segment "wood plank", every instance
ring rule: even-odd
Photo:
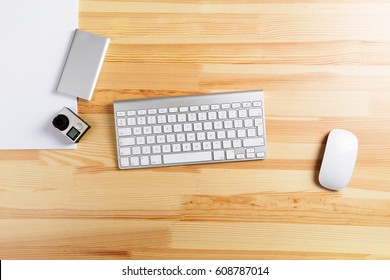
[[[198,249],[231,250],[267,250],[271,249],[284,251],[287,247],[289,251],[322,252],[332,253],[333,252],[357,254],[363,253],[388,256],[390,249],[387,241],[390,237],[390,231],[388,227],[371,227],[345,226],[341,227],[324,225],[299,225],[264,223],[220,223],[216,227],[214,223],[203,223],[179,222],[174,225],[172,239],[171,243],[173,248],[179,248],[183,249],[188,247],[187,236],[192,235],[191,248]]]

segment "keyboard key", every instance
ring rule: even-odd
[[[198,120],[201,121],[207,120],[207,113],[205,112],[201,112],[199,113],[198,114]]]
[[[197,121],[197,114],[195,113],[191,113],[187,115],[188,121],[191,122]]]
[[[221,105],[222,110],[223,109],[227,109],[230,108],[230,104],[229,103],[225,103]]]
[[[176,139],[175,134],[170,134],[166,135],[166,140],[169,144],[170,143],[176,142]]]
[[[197,134],[196,132],[196,137],[198,141],[201,141],[206,140],[206,133],[204,132],[198,132]]]
[[[225,120],[227,121],[224,121],[224,128],[227,129],[233,128],[233,121],[229,120]]]
[[[248,147],[263,146],[264,144],[264,138],[246,138],[248,139],[243,139],[243,145],[244,147]]]
[[[126,119],[122,118],[118,118],[120,119],[117,119],[117,126],[119,127],[126,126]]]
[[[164,133],[171,133],[173,130],[172,125],[164,125],[163,128]]]
[[[217,113],[213,111],[209,112],[208,113],[208,118],[209,120],[213,120],[217,119]]]
[[[194,142],[196,143],[192,143],[192,148],[194,151],[198,151],[201,150],[202,147],[200,142]]]
[[[184,133],[181,133],[176,135],[177,139],[177,142],[184,142],[185,141],[185,137],[186,138]]]
[[[120,148],[120,155],[122,156],[126,156],[131,154],[131,148],[129,147],[123,147],[125,148]]]
[[[118,131],[118,135],[121,136],[130,136],[131,134],[131,128],[119,128]]]
[[[192,124],[190,123],[185,123],[183,127],[183,130],[186,132],[192,131]]]
[[[175,152],[181,152],[181,145],[179,144],[173,144],[172,147],[172,151]]]
[[[156,116],[148,116],[147,119],[147,123],[150,125],[156,124],[157,123],[157,119]]]
[[[251,107],[251,102],[243,102],[242,105],[243,108],[247,108]]]
[[[152,136],[147,136],[146,139],[146,143],[149,144],[154,144],[156,143],[156,139],[154,135],[150,135]]]
[[[135,144],[135,138],[133,137],[125,137],[123,138],[119,138],[119,146],[130,146]]]
[[[211,130],[212,128],[212,122],[205,122],[203,123],[204,129],[205,130]]]
[[[218,119],[226,119],[227,117],[227,111],[219,111],[218,114]]]
[[[161,115],[162,114],[168,113],[168,109],[166,108],[162,108],[158,109],[158,111]]]
[[[122,167],[126,167],[130,166],[129,158],[127,157],[121,157],[120,159],[121,165]]]
[[[157,143],[161,144],[159,143],[165,143],[166,142],[165,139],[165,135],[158,135],[156,139],[157,139]]]
[[[136,111],[134,110],[129,110],[131,111],[127,111],[127,116],[135,116],[136,115]]]
[[[263,136],[264,134],[264,129],[263,125],[259,125],[257,128],[257,131],[259,136]]]
[[[177,119],[176,115],[171,114],[169,115],[168,116],[168,123],[173,123],[177,122]]]
[[[237,128],[242,128],[243,126],[243,121],[241,119],[238,119],[234,120],[234,127]]]
[[[162,148],[163,153],[169,153],[173,150],[172,149],[170,144],[166,145],[163,145]]]
[[[256,118],[255,120],[254,118],[255,126],[263,125],[263,120],[260,118]]]
[[[254,107],[258,107],[262,106],[262,102],[260,101],[254,101],[253,104]]]
[[[186,112],[190,109],[187,107],[180,107],[179,110],[181,112]]]
[[[137,124],[140,125],[145,125],[146,123],[146,117],[138,117],[137,120]]]
[[[212,131],[208,131],[210,132],[207,132],[207,138],[208,140],[212,140],[216,139],[216,132]]]
[[[136,125],[136,118],[134,117],[130,117],[132,118],[127,118],[127,125],[130,126]]]
[[[135,167],[133,166],[139,166],[139,158],[137,157],[132,157],[131,156],[130,161],[131,166]]]
[[[124,111],[119,111],[116,113],[117,117],[125,117],[126,116],[126,112]]]
[[[196,140],[195,135],[195,133],[188,133],[187,136],[187,141],[195,141]]]
[[[212,147],[211,142],[210,142],[206,141],[208,142],[203,142],[202,144],[203,150],[210,150]]]
[[[202,130],[202,123],[194,123],[193,129],[195,130],[193,131],[198,131]]]
[[[135,155],[140,155],[141,153],[141,148],[139,147],[133,147],[132,150],[132,154]]]
[[[246,118],[248,113],[247,114],[247,110],[239,110],[238,112],[238,116],[241,118]]]
[[[234,148],[238,148],[242,147],[242,141],[237,139],[235,140],[233,140],[233,146]]]
[[[253,125],[253,119],[245,119],[244,122],[244,126],[247,127],[252,127]]]
[[[226,131],[217,131],[217,139],[225,139],[226,137]]]
[[[150,156],[141,156],[141,165],[144,166],[148,165],[150,164],[149,157]]]
[[[249,109],[249,117],[255,117],[262,116],[262,110],[261,108],[257,108],[255,109]]]
[[[227,132],[227,138],[231,139],[236,138],[236,131],[234,130],[230,130],[228,131]]]
[[[210,106],[208,105],[201,105],[200,108],[201,111],[204,111],[209,110]]]
[[[162,126],[153,126],[153,133],[156,134],[162,133]]]
[[[218,151],[214,151],[213,154],[214,160],[218,161],[219,160],[224,160],[225,158],[225,152],[222,150]]]
[[[258,152],[260,153],[256,153],[256,157],[265,157],[265,153],[263,152]]]
[[[190,111],[193,112],[198,111],[199,110],[199,106],[190,106]]]
[[[150,157],[150,161],[152,165],[157,165],[162,164],[162,157],[159,155],[154,155]]]
[[[159,145],[155,145],[153,146],[152,147],[152,153],[157,154],[161,153],[161,146]]]
[[[224,149],[231,148],[232,147],[232,143],[231,140],[224,140],[223,143],[223,147]]]
[[[242,138],[246,137],[246,130],[245,129],[241,129],[237,131],[237,137]]]
[[[187,120],[186,114],[178,114],[177,117],[177,121],[180,122],[186,122]]]
[[[241,107],[241,103],[236,102],[231,104],[232,106],[232,108],[240,108]]]
[[[147,110],[138,110],[137,113],[139,115],[146,115],[147,114]]]
[[[157,109],[149,109],[148,112],[148,114],[152,114],[153,116],[153,114],[157,114]]]
[[[137,145],[144,145],[146,142],[145,137],[141,136],[139,137],[137,137],[136,140]]]
[[[248,132],[248,137],[252,137],[256,136],[256,129],[248,129],[247,134]]]
[[[192,145],[189,143],[185,143],[181,146],[183,147],[183,151],[191,151]]]
[[[230,110],[229,112],[228,110],[228,115],[229,119],[236,119],[237,117],[237,111],[235,110]]]
[[[160,115],[157,117],[157,121],[159,124],[163,124],[167,122],[167,120],[166,115]]]
[[[182,124],[175,124],[173,127],[173,131],[176,132],[182,132],[183,131],[183,127]]]
[[[214,129],[217,130],[218,130],[223,128],[223,124],[222,121],[218,121],[214,122]]]
[[[216,110],[220,109],[220,104],[212,104],[211,107],[212,110]]]
[[[170,108],[169,109],[169,113],[174,113],[178,112],[178,108],[176,107],[172,107]]]
[[[133,134],[136,135],[141,135],[142,133],[142,127],[134,127],[133,130]]]
[[[221,141],[213,141],[212,144],[213,145],[213,149],[221,149],[222,145],[221,147]]]
[[[143,146],[142,149],[142,154],[150,154],[151,152],[151,147],[149,146]]]
[[[212,159],[212,155],[210,151],[203,151],[201,152],[195,152],[181,153],[173,154],[163,155],[163,160],[164,164],[172,164],[185,163],[189,163],[207,161],[211,161]]]
[[[227,150],[226,153],[226,159],[230,160],[231,159],[235,159],[235,154],[234,150]]]
[[[150,126],[145,126],[147,127],[143,127],[143,132],[145,135],[149,135],[152,134],[152,127]]]

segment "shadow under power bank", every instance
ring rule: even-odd
[[[91,100],[102,65],[109,45],[110,39],[77,29],[76,30],[74,36],[66,61],[60,80],[58,84],[57,91],[88,100]]]

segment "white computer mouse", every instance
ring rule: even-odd
[[[329,133],[319,175],[319,182],[324,187],[333,190],[339,190],[345,188],[348,184],[352,176],[356,160],[358,148],[358,139],[352,132],[341,129],[334,129]]]

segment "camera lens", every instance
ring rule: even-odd
[[[55,127],[61,131],[65,130],[69,125],[69,119],[65,115],[59,114],[59,115],[55,117],[52,123],[54,126]]]

